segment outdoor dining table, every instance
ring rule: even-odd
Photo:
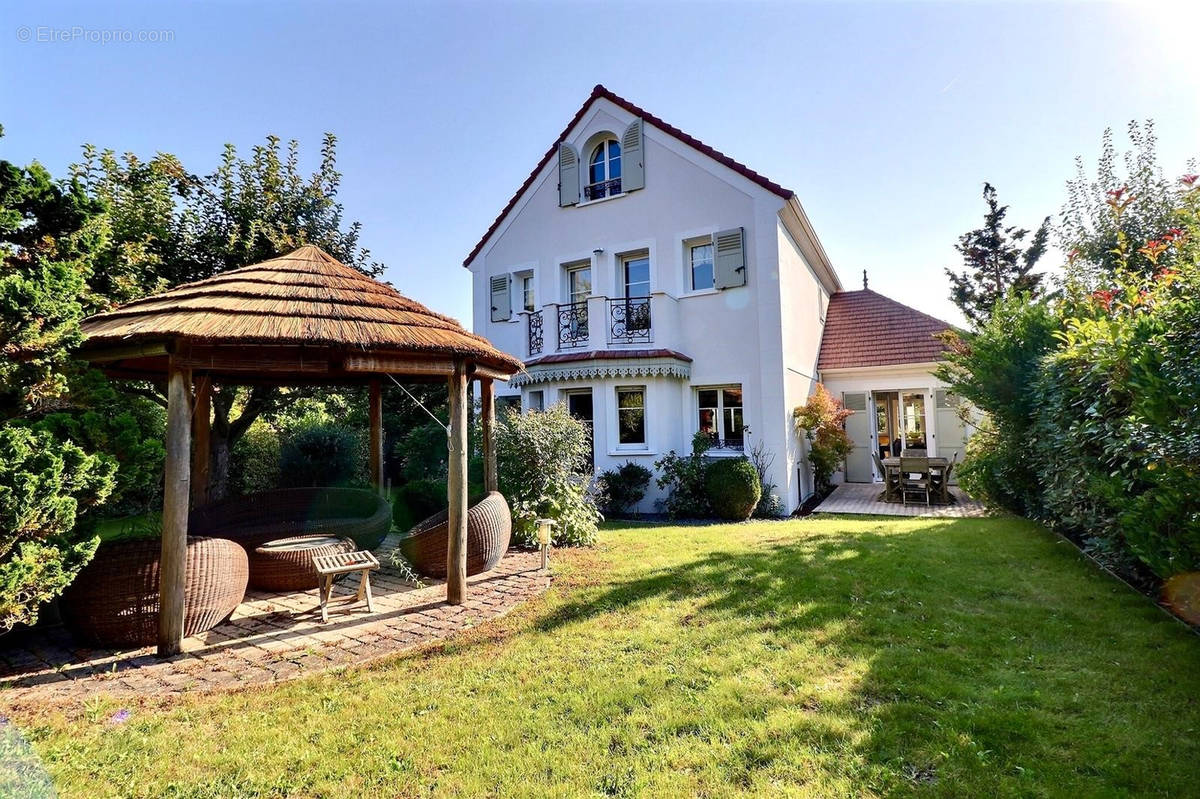
[[[928,462],[931,471],[940,471],[945,469],[949,466],[950,460],[944,457],[929,457]],[[897,456],[882,458],[881,461],[886,470],[891,474],[899,471],[901,458]],[[891,482],[885,478],[885,492],[887,492],[887,487]],[[895,501],[889,494],[885,501]]]

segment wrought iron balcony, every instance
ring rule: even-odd
[[[558,305],[558,346],[559,350],[580,348],[588,344],[589,334],[587,301]]]
[[[590,200],[594,200],[621,193],[621,178],[614,178],[614,179],[591,184],[584,188],[585,199]]]
[[[650,298],[646,297],[608,299],[610,343],[650,342],[652,338],[651,311]]]
[[[528,355],[533,356],[538,355],[542,353],[544,345],[544,332],[543,315],[542,311],[529,312],[528,319]]]

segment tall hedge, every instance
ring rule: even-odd
[[[1118,566],[1136,562],[1163,578],[1200,568],[1200,316],[1200,177],[1187,176],[1172,226],[1149,241],[1135,242],[1121,234],[1111,256],[1115,264],[1100,288],[1072,283],[1054,304],[1011,297],[998,307],[992,321],[957,343],[941,375],[987,415],[984,429],[971,443],[959,478],[966,489],[993,505],[1041,519],[1085,544],[1096,554]],[[1125,191],[1110,192],[1110,206],[1118,221],[1128,203]],[[1141,259],[1135,269],[1129,256],[1136,251]]]

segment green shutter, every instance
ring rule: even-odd
[[[579,157],[575,148],[565,142],[559,145],[558,159],[559,163],[559,200],[560,208],[575,205],[579,202],[579,191],[580,187],[579,174]]]
[[[641,119],[636,119],[625,130],[621,141],[622,191],[626,192],[644,188],[644,154],[643,123]]]
[[[744,250],[744,228],[739,228],[719,232],[714,235],[715,249],[714,259],[715,279],[715,288],[722,289],[746,285],[746,266]]]

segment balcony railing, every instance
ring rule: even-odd
[[[527,329],[528,337],[528,352],[531,357],[542,353],[544,346],[544,330],[543,315],[542,311],[529,312]]]
[[[609,323],[609,340],[613,343],[648,342],[652,340],[651,310],[650,297],[608,299]]]
[[[582,301],[558,306],[558,333],[559,349],[573,349],[587,346],[589,337],[587,301]]]
[[[621,178],[614,178],[614,179],[591,184],[584,188],[585,199],[590,200],[594,200],[621,193]]]

